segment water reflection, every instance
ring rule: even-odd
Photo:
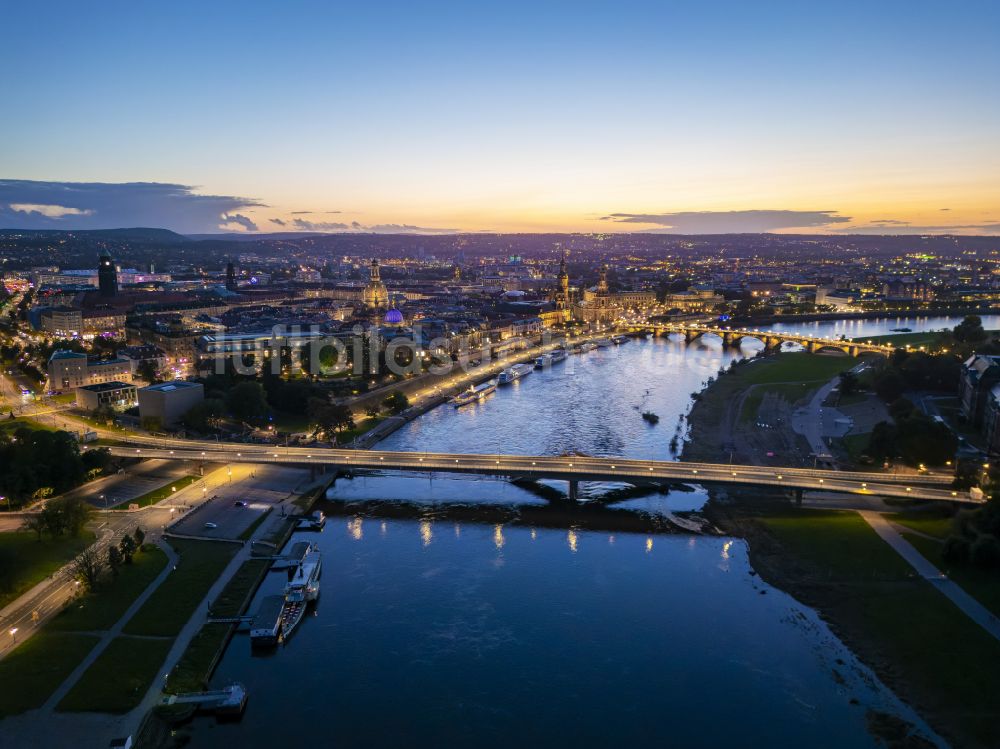
[[[503,549],[504,543],[503,526],[499,524],[494,525],[493,542],[497,550]]]
[[[577,552],[578,537],[576,531],[572,528],[567,531],[567,542],[570,549],[573,553]]]
[[[420,522],[419,529],[424,548],[428,546],[433,542],[433,531],[431,522],[425,520]]]

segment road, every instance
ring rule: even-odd
[[[893,475],[869,472],[854,472],[801,468],[788,468],[574,456],[533,456],[457,454],[279,447],[241,444],[222,447],[215,443],[162,439],[137,438],[131,442],[144,447],[114,446],[109,448],[113,455],[141,457],[201,459],[207,462],[260,463],[306,465],[331,465],[339,468],[382,469],[543,478],[572,481],[682,481],[688,483],[715,483],[764,486],[956,502],[971,502],[969,495],[949,489],[952,478],[946,475]]]
[[[198,482],[183,490],[170,500],[135,511],[99,512],[94,524],[98,537],[96,542],[99,553],[104,554],[110,543],[116,543],[125,533],[133,533],[136,527],[142,527],[151,541],[156,539],[165,527],[178,517],[178,513],[200,505],[211,492],[229,480],[223,465]],[[50,577],[40,583],[0,611],[0,633],[17,629],[16,637],[0,637],[0,659],[15,645],[32,634],[49,618],[60,611],[80,590],[70,571],[69,564]]]

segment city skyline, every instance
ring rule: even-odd
[[[225,6],[133,10],[62,5],[43,21],[25,7],[11,10],[14,36],[1,52],[9,101],[31,101],[31,115],[7,117],[0,126],[0,228],[103,228],[155,225],[188,234],[237,231],[510,232],[665,232],[683,234],[746,232],[920,234],[1000,234],[1000,106],[987,95],[1000,65],[991,33],[998,11],[974,2],[944,13],[933,3],[878,7],[842,3],[833,14],[781,2],[764,9],[723,2],[708,9],[686,4],[572,7],[505,5],[503,11],[437,6],[360,8]]]

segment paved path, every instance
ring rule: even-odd
[[[881,513],[864,510],[858,510],[859,514],[866,520],[873,530],[910,564],[922,577],[926,579],[968,616],[994,637],[1000,641],[1000,620],[936,567],[904,538],[888,520]]]
[[[117,622],[103,634],[101,639],[82,662],[71,673],[63,683],[50,697],[41,709],[46,712],[54,710],[87,669],[105,650],[114,638],[120,634],[126,624],[146,601],[167,578],[175,568],[179,557],[170,545],[161,541],[158,545],[167,556],[167,563],[162,571],[148,587],[136,599]]]

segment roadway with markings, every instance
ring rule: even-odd
[[[155,438],[130,438],[130,444],[110,447],[112,454],[120,456],[197,460],[209,462],[256,463],[276,463],[361,469],[464,473],[538,479],[542,478],[571,481],[596,481],[712,483],[780,487],[795,490],[838,492],[874,496],[921,499],[957,502],[974,502],[967,493],[950,488],[952,476],[944,474],[897,475],[871,472],[834,471],[821,469],[642,460],[611,457],[458,454],[280,447],[249,444],[226,444]]]

